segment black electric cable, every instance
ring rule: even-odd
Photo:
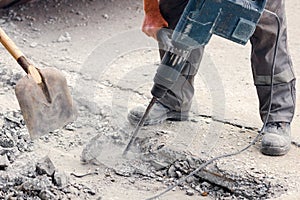
[[[272,64],[271,73],[270,95],[270,101],[269,103],[267,115],[263,124],[263,126],[259,132],[259,133],[251,142],[251,143],[242,149],[236,152],[226,154],[215,157],[209,160],[202,164],[196,169],[188,175],[185,177],[181,179],[174,185],[169,187],[164,191],[159,194],[152,197],[145,199],[148,200],[152,200],[157,199],[179,185],[180,184],[186,181],[186,180],[194,175],[208,165],[219,159],[234,156],[239,154],[247,150],[248,149],[257,142],[258,139],[262,134],[265,128],[269,118],[271,110],[273,97],[274,76],[275,72],[275,65],[278,48],[279,39],[281,26],[280,20],[277,14],[268,10],[264,10],[268,13],[272,15],[276,18],[278,26],[277,29],[277,33],[275,47]]]

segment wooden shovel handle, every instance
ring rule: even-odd
[[[42,78],[38,70],[31,64],[28,61],[24,55],[11,39],[8,36],[0,26],[0,41],[3,45],[14,58],[28,75],[29,74],[32,76],[36,83],[42,83]]]

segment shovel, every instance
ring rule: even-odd
[[[15,91],[21,110],[23,117],[31,138],[34,139],[60,128],[76,119],[76,110],[65,79],[63,75],[57,69],[51,68],[39,69],[34,66],[26,59],[24,55],[0,27],[0,40],[3,45],[15,59],[27,74],[16,83]]]

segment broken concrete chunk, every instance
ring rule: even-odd
[[[131,175],[134,174],[135,170],[135,168],[130,165],[128,165],[124,163],[121,164],[116,166],[114,170],[115,170],[115,174],[116,174],[120,176],[129,177],[133,176]]]
[[[53,181],[56,186],[60,187],[64,187],[68,185],[68,178],[65,172],[62,172],[58,170],[56,170],[54,174]]]
[[[10,162],[9,161],[6,155],[1,155],[0,158],[0,170],[6,170],[6,169],[9,165]]]
[[[42,190],[39,195],[39,198],[43,200],[54,200],[58,198],[55,198],[55,196],[51,191],[47,190]]]
[[[193,196],[195,194],[194,190],[190,189],[186,191],[186,195],[191,196]]]
[[[162,161],[155,160],[151,160],[150,162],[151,164],[155,169],[155,170],[159,171],[157,170],[162,170],[168,167],[169,165],[169,163]]]
[[[38,43],[36,42],[32,42],[30,45],[31,48],[34,48],[38,46]]]
[[[36,172],[40,175],[47,174],[45,175],[51,176],[53,175],[55,171],[55,167],[54,165],[48,156],[45,157],[38,162],[36,166]]]
[[[174,177],[176,177],[177,176],[176,171],[176,167],[175,169],[174,165],[171,165],[169,169],[168,170],[168,175],[173,178]]]
[[[67,32],[63,33],[65,34],[60,35],[58,39],[57,38],[57,42],[70,42],[71,41],[71,37],[69,33]]]

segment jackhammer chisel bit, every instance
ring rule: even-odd
[[[130,140],[125,149],[123,152],[123,156],[126,156],[128,151],[130,150],[130,148],[135,140],[141,127],[143,126],[146,119],[152,107],[156,101],[157,99],[154,97],[153,97],[146,110],[136,127],[132,135]]]

